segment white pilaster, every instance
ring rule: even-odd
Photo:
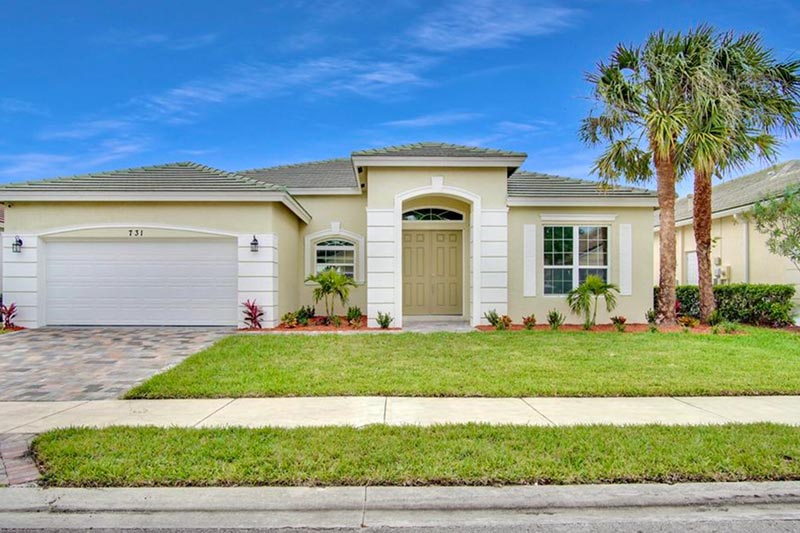
[[[366,246],[367,266],[367,314],[369,327],[378,327],[376,319],[379,312],[391,314],[394,319],[392,327],[402,327],[402,307],[397,308],[395,297],[395,283],[400,272],[400,283],[402,283],[402,275],[396,253],[398,233],[395,224],[393,209],[371,209],[367,208],[367,242]]]
[[[487,311],[494,309],[499,315],[508,314],[508,208],[489,209],[483,208],[480,227],[475,229],[480,237],[481,244],[480,269],[480,310],[481,322],[485,323],[483,316]]]
[[[244,326],[242,310],[242,304],[247,300],[254,300],[264,311],[262,326],[266,328],[277,326],[279,322],[278,243],[278,237],[274,234],[256,234],[255,236],[259,242],[258,252],[251,252],[250,245],[253,235],[238,235],[238,288],[239,320],[240,326]]]
[[[40,303],[41,296],[40,285],[43,281],[39,277],[39,271],[40,241],[36,235],[18,235],[23,241],[23,246],[20,253],[12,253],[12,244],[16,236],[5,232],[2,238],[3,283],[3,303],[8,305],[14,302],[17,306],[17,317],[15,321],[16,325],[28,328],[34,328],[43,325],[44,319]]]

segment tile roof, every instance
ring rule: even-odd
[[[355,157],[360,156],[435,157],[527,157],[526,153],[478,147],[435,142],[422,142],[416,143],[356,151],[351,154]]]
[[[282,187],[265,183],[234,173],[228,172],[191,162],[173,163],[112,171],[98,172],[66,177],[0,185],[0,196],[5,192],[50,192],[54,191],[83,192],[237,192],[260,191],[284,191]]]
[[[764,198],[782,193],[788,186],[800,184],[800,160],[790,160],[741,177],[723,182],[713,187],[712,192],[712,212],[714,213],[751,205]],[[691,197],[684,197],[676,200],[676,221],[688,220],[693,217]],[[655,224],[659,224],[658,212],[656,213]]]
[[[525,171],[517,171],[508,178],[508,197],[560,198],[656,198],[656,192],[647,189],[624,186],[604,186],[598,182]]]
[[[238,174],[259,181],[274,184],[288,188],[359,188],[359,183],[351,161],[348,157],[328,160],[307,162],[296,164],[238,171]]]

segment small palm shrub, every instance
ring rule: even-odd
[[[243,303],[244,309],[243,311],[244,315],[244,321],[249,329],[261,329],[262,327],[261,320],[264,314],[262,308],[256,303],[256,299],[252,301],[248,300]]]
[[[612,323],[618,332],[624,332],[626,328],[626,321],[627,321],[626,317],[620,315],[618,316],[612,316],[610,319]]]
[[[547,315],[547,320],[551,330],[556,331],[564,324],[565,320],[565,316],[561,313],[555,309],[551,309]]]
[[[349,298],[350,289],[356,285],[353,280],[335,269],[328,269],[310,276],[305,280],[318,284],[313,293],[315,304],[324,299],[326,312],[325,323],[339,326],[340,321],[335,315],[335,304],[337,299],[345,306]]]
[[[361,326],[361,321],[363,314],[359,306],[352,306],[348,308],[346,317],[349,325],[354,328],[357,328]]]
[[[589,275],[583,283],[569,292],[567,296],[567,301],[572,312],[584,316],[584,328],[588,329],[595,325],[599,298],[604,298],[606,305],[606,311],[611,312],[616,308],[616,295],[619,291],[616,285],[608,283],[599,276]]]
[[[709,325],[714,326],[720,325],[724,320],[724,318],[718,309],[716,309],[710,313],[708,317],[708,321]]]
[[[657,321],[657,312],[653,309],[648,309],[645,314],[646,321],[649,325],[653,326],[656,325]]]
[[[388,329],[393,321],[393,318],[390,313],[386,313],[378,312],[376,320],[378,324],[381,329]]]
[[[524,326],[526,330],[531,330],[535,327],[536,323],[537,322],[534,314],[530,314],[532,315],[524,316],[522,320]]]

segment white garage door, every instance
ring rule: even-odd
[[[46,321],[48,325],[235,325],[237,321],[237,247],[235,239],[197,239],[169,240],[92,241],[58,241],[46,243]]]

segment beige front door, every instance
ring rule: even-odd
[[[462,232],[457,230],[403,230],[403,311],[405,315],[462,315],[462,289],[463,285],[462,264]]]

